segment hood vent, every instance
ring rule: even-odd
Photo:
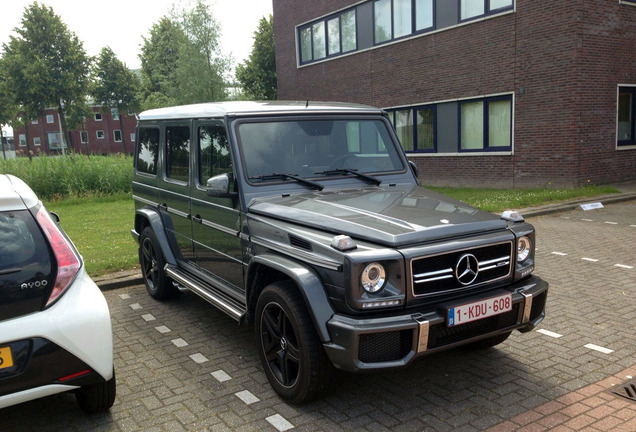
[[[307,241],[296,236],[290,235],[289,238],[290,245],[294,247],[308,251],[312,251],[312,249],[311,244]]]

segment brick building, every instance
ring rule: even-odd
[[[133,149],[135,137],[135,130],[137,122],[135,114],[131,113],[122,114],[123,132],[121,127],[117,110],[114,108],[109,111],[104,111],[100,106],[93,106],[93,116],[85,118],[85,122],[75,129],[69,129],[70,143],[67,139],[65,151],[71,151],[75,153],[90,154],[131,153]],[[36,155],[43,154],[54,155],[62,153],[62,142],[57,108],[48,108],[43,116],[29,124],[29,137],[31,151]],[[27,149],[25,132],[23,128],[14,129],[15,155],[26,155]]]
[[[420,179],[426,184],[519,187],[613,182],[636,178],[636,48],[636,0],[591,0],[565,1],[541,0],[304,0],[273,0],[279,99],[334,100],[365,103],[387,109],[409,158],[418,165]]]

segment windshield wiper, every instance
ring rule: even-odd
[[[249,177],[249,179],[261,180],[261,181],[281,179],[291,179],[303,184],[310,186],[321,191],[325,188],[322,184],[298,176],[293,174],[277,173],[272,173],[263,175]]]
[[[377,185],[381,185],[382,181],[376,177],[371,176],[360,172],[359,173],[357,169],[339,168],[337,169],[327,170],[313,173],[316,174],[330,175],[337,174],[352,174],[368,181]]]

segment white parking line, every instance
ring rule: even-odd
[[[561,256],[565,256],[569,255],[567,253],[557,252],[553,251],[552,254]]]
[[[186,341],[181,338],[177,338],[170,341],[176,346],[179,347],[184,347],[189,345]]]
[[[618,223],[616,222],[608,221],[603,222],[606,224],[614,225],[618,225]]]
[[[171,331],[168,327],[164,326],[159,326],[154,328],[159,332],[163,334],[166,333],[171,332]]]
[[[214,372],[211,372],[211,375],[220,382],[224,382],[228,381],[232,379],[231,376],[224,371],[222,370],[218,370]]]
[[[613,266],[626,269],[633,269],[633,266],[626,265],[620,264],[616,264]]]
[[[609,353],[615,352],[613,350],[596,345],[592,344],[586,344],[584,347],[606,354],[611,354]]]
[[[156,319],[152,314],[145,314],[141,317],[146,321],[152,321]]]
[[[591,222],[595,221],[592,219],[582,219],[582,221]]]
[[[250,405],[252,404],[260,401],[260,399],[247,390],[245,390],[235,393],[235,396],[242,400],[245,404]]]
[[[551,337],[555,338],[559,338],[563,336],[564,335],[558,334],[558,333],[543,329],[538,329],[537,332],[545,335]]]
[[[581,260],[583,260],[591,262],[597,262],[600,260],[586,257],[582,257]]]
[[[188,356],[195,362],[200,364],[208,361],[208,359],[203,355],[199,353],[198,353]]]
[[[279,431],[282,432],[286,431],[295,427],[283,417],[279,414],[277,414],[266,418],[267,421]]]

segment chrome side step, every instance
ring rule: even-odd
[[[245,309],[241,304],[210,285],[199,282],[191,278],[175,266],[167,264],[165,269],[167,276],[171,278],[176,283],[178,287],[182,292],[184,288],[195,293],[233,318],[240,323],[245,313]]]

